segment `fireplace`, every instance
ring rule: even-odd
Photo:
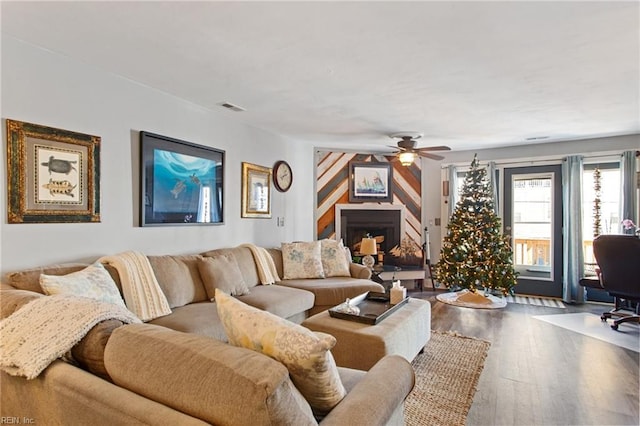
[[[405,216],[404,211],[404,206],[394,205],[380,205],[376,204],[370,205],[365,204],[361,205],[347,204],[349,205],[336,205],[336,229],[338,238],[342,238],[345,245],[349,247],[354,256],[358,256],[360,242],[365,236],[369,235],[377,240],[378,246],[378,255],[375,263],[393,266],[401,266],[405,265],[404,261],[391,252],[399,247],[404,237]]]

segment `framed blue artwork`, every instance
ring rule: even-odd
[[[181,225],[215,225],[224,223],[224,163],[225,151],[143,131],[140,134],[141,205],[140,226]]]

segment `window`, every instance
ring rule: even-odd
[[[513,180],[513,211],[512,230],[514,249],[514,265],[524,274],[531,272],[545,273],[545,278],[550,277],[552,262],[552,247],[553,223],[552,219],[553,203],[553,175],[536,174],[534,175],[520,175]]]
[[[455,204],[460,200],[465,178],[468,170],[463,171],[457,171],[456,175],[455,188],[454,196],[453,201],[453,207],[455,207]],[[499,182],[500,170],[496,169],[494,178],[496,182]],[[497,187],[496,189],[498,193],[495,195],[497,199],[499,196],[499,191]]]

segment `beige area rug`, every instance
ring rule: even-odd
[[[423,353],[418,355],[412,363],[416,376],[416,385],[405,401],[405,415],[406,425],[411,426],[421,425],[444,426],[465,425],[467,415],[471,406],[481,372],[490,346],[489,342],[473,338],[461,336],[451,332],[447,333],[432,331],[431,338],[427,344]]]

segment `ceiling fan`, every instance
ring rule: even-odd
[[[421,133],[413,132],[399,132],[388,135],[394,139],[401,139],[397,142],[397,146],[388,146],[397,150],[395,153],[397,162],[398,160],[404,166],[408,166],[412,164],[417,157],[422,157],[437,160],[441,160],[445,158],[439,155],[430,153],[430,151],[448,151],[451,149],[447,146],[437,146],[416,148],[416,142],[423,136]]]

